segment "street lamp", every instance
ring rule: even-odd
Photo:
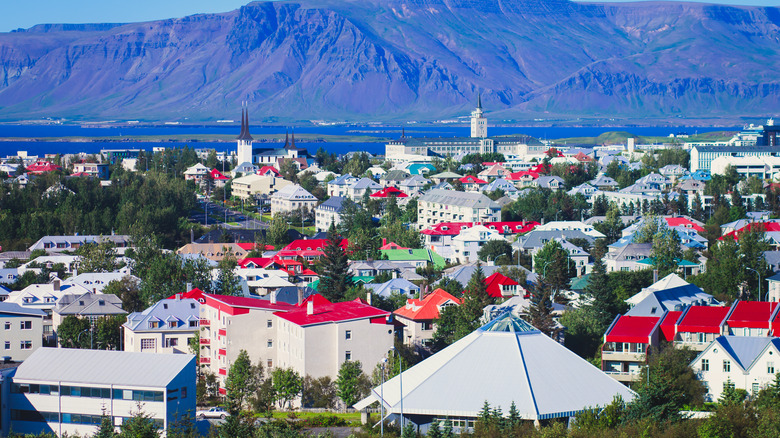
[[[401,429],[403,432],[404,425],[403,402],[403,396],[402,375],[403,371],[400,351],[398,351],[394,346],[390,348],[393,352],[398,354],[399,370],[399,378],[400,400],[400,416],[401,418],[400,423]]]
[[[87,329],[79,333],[77,337],[77,343],[80,347],[80,339],[81,335],[89,331],[90,335],[90,349],[93,349],[93,329],[91,323],[90,324],[90,328]]]
[[[758,301],[761,301],[761,285],[762,281],[761,280],[761,276],[759,272],[755,269],[749,267],[745,267],[746,269],[754,272],[757,274],[759,282],[758,287]]]

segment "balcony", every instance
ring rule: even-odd
[[[226,356],[226,349],[218,349],[218,355],[222,356]]]
[[[624,352],[602,351],[602,360],[619,361],[639,362],[643,363],[646,361],[646,357],[645,353],[629,352]]]
[[[200,364],[210,364],[210,358],[206,357],[201,357],[200,360]]]
[[[201,327],[209,327],[210,325],[210,320],[206,319],[200,319],[200,323],[199,323]]]
[[[200,345],[210,345],[210,339],[208,338],[200,338],[199,343],[200,341]]]
[[[226,368],[220,368],[218,372],[220,376],[221,375],[227,375],[227,373]]]
[[[226,336],[226,330],[224,329],[219,329],[218,331],[218,335],[221,336]]]
[[[631,372],[609,371],[604,371],[604,373],[608,375],[614,379],[620,382],[630,382],[637,381],[641,375],[637,372]]]

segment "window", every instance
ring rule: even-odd
[[[348,340],[352,339],[352,334],[351,330],[346,330],[345,333],[345,339]]]
[[[189,323],[189,327],[198,327],[198,321],[196,320],[190,320]]]
[[[267,368],[269,369],[273,368],[273,361],[272,359],[268,359],[267,362]]]
[[[422,325],[422,330],[427,331],[429,331],[433,329],[433,323],[431,322],[424,322],[420,325]]]
[[[352,359],[352,355],[351,351],[346,351],[345,356],[345,361],[350,361]]]
[[[154,339],[141,339],[141,350],[152,350],[156,349],[156,340]]]
[[[701,371],[709,371],[709,363],[708,359],[702,359],[701,364]]]
[[[181,396],[182,399],[187,397],[187,387],[182,387],[180,392]]]
[[[730,372],[730,361],[728,360],[723,360],[723,371],[726,372]]]
[[[22,321],[21,320],[20,325],[21,330],[31,330],[32,328],[32,321]]]
[[[774,362],[767,362],[767,373],[770,374],[775,374]]]
[[[159,328],[160,325],[158,321],[150,321],[149,323],[149,327],[150,329]]]
[[[4,349],[6,350],[10,350],[11,346],[11,345],[10,341],[5,341],[4,345]]]
[[[20,341],[20,347],[22,350],[31,349],[32,349],[32,341],[26,340],[28,341]]]
[[[267,348],[272,348],[273,346],[273,341],[272,339],[268,339],[267,342]]]
[[[11,328],[11,322],[5,322],[4,325],[4,329],[6,330],[10,330]]]
[[[758,383],[753,383],[752,386],[752,392],[753,394],[757,394],[758,393],[760,388]]]
[[[166,338],[165,341],[165,347],[167,348],[174,347],[178,345],[178,339],[176,338]]]

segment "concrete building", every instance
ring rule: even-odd
[[[117,428],[137,411],[140,401],[143,412],[150,416],[160,428],[165,429],[178,421],[194,421],[196,390],[196,356],[189,354],[149,355],[119,351],[40,348],[19,366],[11,377],[12,383],[8,403],[10,407],[10,428],[13,432],[25,434],[53,433],[59,436],[67,435],[93,436],[97,431],[104,413]]]
[[[418,199],[418,226],[422,229],[443,222],[477,222],[500,221],[501,209],[497,203],[481,193],[469,193],[436,189],[431,189]]]
[[[659,345],[661,332],[660,328],[661,316],[628,316],[618,315],[607,330],[604,336],[604,342],[601,353],[603,371],[617,380],[623,382],[633,382],[638,378],[641,370],[647,363],[647,355],[650,347],[655,347]]]
[[[278,213],[294,211],[300,209],[310,211],[314,209],[318,202],[317,198],[300,186],[296,184],[292,184],[284,187],[271,196],[271,212],[273,216]]]
[[[409,298],[406,305],[398,309],[393,312],[400,322],[404,324],[403,333],[403,342],[408,345],[414,345],[429,346],[432,341],[436,326],[436,321],[439,317],[441,311],[448,306],[462,304],[462,300],[455,297],[442,289],[437,289],[421,299]]]
[[[55,281],[49,284],[33,284],[20,291],[12,291],[4,302],[18,305],[26,309],[32,310],[33,309],[42,311],[46,314],[43,318],[43,335],[46,340],[53,342],[55,334],[54,334],[52,318],[53,310],[58,300],[67,293],[60,289],[59,279]]]
[[[16,304],[5,302],[0,302],[0,326],[2,331],[0,356],[8,356],[14,361],[23,361],[34,351],[42,346],[43,332],[43,320],[46,315],[42,310],[25,308]]]
[[[48,236],[44,236],[28,248],[29,251],[44,250],[49,253],[67,251],[74,251],[85,244],[92,243],[100,243],[106,241],[110,241],[118,248],[126,248],[130,246],[130,235],[112,235],[103,236],[97,235]]]
[[[730,145],[728,146],[695,146],[691,148],[690,155],[690,171],[695,172],[699,170],[703,170],[710,171],[714,160],[719,157],[776,157],[780,156],[780,146],[775,145],[767,146],[734,146]]]
[[[122,302],[120,298],[112,294],[107,294],[87,292],[85,293],[67,293],[60,298],[52,310],[52,328],[56,336],[59,326],[63,320],[69,316],[74,316],[80,319],[88,319],[93,329],[99,318],[111,317],[125,315],[127,312],[122,309]]]
[[[104,180],[109,178],[109,167],[108,163],[75,163],[73,166],[73,176],[86,176],[95,177]]]
[[[478,253],[481,247],[488,242],[494,240],[505,240],[496,230],[492,230],[482,225],[476,225],[462,231],[452,239],[452,246],[454,250],[454,258],[459,263],[467,263],[478,260]]]
[[[232,185],[233,194],[241,199],[248,200],[254,199],[258,195],[270,195],[283,188],[294,183],[279,177],[252,174],[246,176],[240,177],[233,180]]]
[[[341,214],[345,207],[344,202],[346,198],[339,196],[333,196],[315,208],[315,225],[317,232],[323,232],[328,230],[332,224],[338,226],[341,221]]]
[[[315,378],[327,376],[335,379],[343,362],[348,361],[360,361],[364,372],[370,372],[380,363],[392,346],[395,338],[395,324],[391,313],[373,307],[360,300],[332,303],[320,295],[313,295],[307,299],[305,305],[288,312],[276,312],[279,323],[277,335],[277,343],[278,367],[292,367],[302,376],[309,375]]]
[[[124,339],[123,346],[125,351],[147,353],[190,353],[189,343],[200,329],[200,303],[194,299],[182,299],[179,295],[172,299],[163,299],[141,312],[135,312],[127,316],[127,322],[123,323]]]

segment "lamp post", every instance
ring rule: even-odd
[[[77,339],[77,343],[80,347],[80,339],[81,335],[89,331],[90,335],[90,349],[93,349],[93,329],[91,323],[90,324],[90,328],[83,331],[78,334]]]
[[[381,378],[382,384],[380,387],[380,399],[381,397],[380,406],[380,436],[383,437],[384,411],[384,403],[383,390],[385,374],[385,365],[387,362],[387,358],[383,358],[381,365]]]
[[[398,351],[394,346],[390,348],[398,355],[399,369],[399,378],[400,400],[400,418],[401,416],[400,423],[401,429],[403,432],[404,425],[403,402],[403,394],[402,375],[403,371],[402,367],[402,363],[400,351]]]
[[[759,272],[755,269],[749,267],[745,267],[746,269],[754,272],[757,274],[759,282],[758,285],[758,301],[761,301],[761,285],[762,281],[761,280],[761,276]]]

